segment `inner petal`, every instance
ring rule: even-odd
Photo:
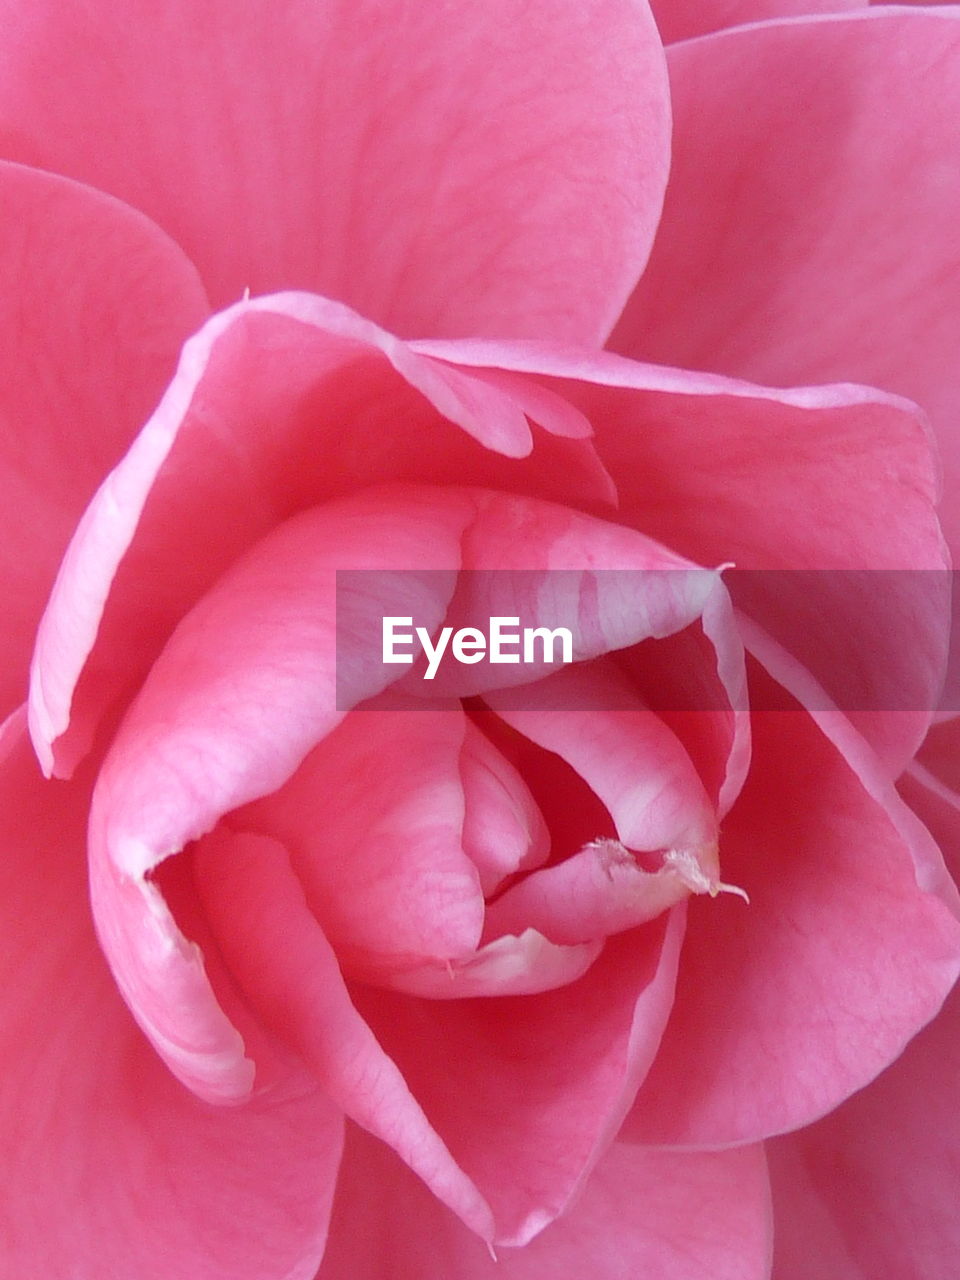
[[[538,685],[487,696],[506,724],[565,759],[607,808],[618,836],[601,835],[584,843],[577,852],[519,880],[488,907],[484,932],[485,941],[533,928],[558,945],[574,945],[603,938],[649,921],[693,893],[744,892],[719,881],[717,813],[681,743],[656,715],[642,706],[630,689],[620,687],[617,671],[602,662],[568,668]],[[597,710],[616,693],[619,710]]]
[[[232,815],[231,826],[272,836],[286,845],[310,906],[336,950],[340,961],[359,977],[430,960],[450,961],[472,955],[481,935],[484,906],[478,869],[463,850],[464,792],[459,769],[467,722],[461,710],[412,710],[380,705],[355,711],[311,752],[300,768],[280,790]]]

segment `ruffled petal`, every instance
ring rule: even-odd
[[[0,1030],[4,1082],[0,1094],[0,1165],[4,1206],[3,1264],[18,1276],[66,1276],[86,1280],[115,1276],[160,1280],[183,1274],[202,1280],[268,1280],[281,1272],[292,1280],[311,1280],[322,1254],[342,1143],[342,1116],[301,1069],[288,1065],[271,1089],[238,1108],[210,1108],[182,1089],[151,1050],[119,999],[94,937],[87,905],[83,850],[90,781],[85,775],[69,785],[42,782],[20,716],[5,728],[0,765],[0,902],[3,914],[0,972],[4,993]]]
[[[535,402],[537,449],[530,459],[519,458],[531,445],[528,422],[511,389],[429,358],[340,305],[310,295],[296,294],[244,303],[214,318],[185,346],[179,368],[155,413],[93,499],[71,544],[41,629],[32,675],[31,729],[43,766],[67,774],[85,752],[100,716],[119,694],[136,686],[179,618],[243,551],[291,513],[369,485],[402,480],[441,484],[479,484],[582,504],[610,500],[612,487],[589,441],[569,438],[569,412],[544,396]]]
[[[897,776],[923,739],[938,700],[946,663],[949,620],[947,561],[938,516],[939,485],[935,449],[922,413],[907,401],[862,387],[843,385],[775,390],[731,379],[540,346],[479,343],[414,343],[416,349],[465,364],[521,370],[546,378],[584,410],[595,426],[595,443],[619,490],[618,518],[700,565],[734,564],[726,579],[734,600],[802,661],[888,762],[890,776]]]

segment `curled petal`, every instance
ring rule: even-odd
[[[177,246],[143,215],[100,193],[64,178],[0,161],[0,200],[5,214],[0,259],[0,479],[4,500],[0,516],[0,571],[4,586],[0,715],[22,702],[36,628],[63,554],[78,519],[106,471],[115,464],[159,398],[174,369],[182,341],[205,320],[209,305],[195,270]]]

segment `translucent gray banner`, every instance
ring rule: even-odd
[[[391,705],[435,707],[456,699],[487,698],[497,690],[511,690],[511,706],[543,706],[545,698],[558,708],[611,710],[641,705],[657,712],[783,709],[796,705],[783,686],[803,689],[803,702],[811,709],[960,714],[960,653],[949,654],[954,573],[940,570],[874,570],[626,569],[588,568],[532,570],[337,570],[337,703],[343,711],[390,691]],[[555,678],[566,667],[580,668],[577,677]]]

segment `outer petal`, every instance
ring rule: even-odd
[[[158,400],[185,337],[203,321],[208,307],[197,275],[180,250],[149,220],[111,199],[70,181],[4,162],[0,166],[0,203],[3,232],[0,242],[0,485],[4,498],[0,514],[0,578],[4,590],[0,698],[0,716],[23,701],[32,639],[60,560],[74,526],[105,472],[113,466]]]
[[[713,1280],[765,1280],[769,1273],[770,1233],[769,1198],[763,1152],[755,1147],[720,1153],[676,1154],[614,1143],[568,1212],[523,1249],[498,1248],[496,1262],[409,1177],[391,1154],[355,1130],[350,1130],[338,1189],[330,1240],[318,1280],[450,1280],[542,1280],[586,1276],[600,1280],[622,1280],[626,1277],[654,1277],[658,1280],[691,1280],[692,1276],[709,1276]]]
[[[538,995],[453,1001],[422,1000],[357,985],[352,992],[354,1001],[456,1158],[486,1196],[496,1216],[501,1244],[523,1244],[567,1208],[610,1143],[654,1056],[669,1015],[685,916],[679,907],[652,924],[608,941],[602,954],[578,982]]]
[[[234,303],[248,286],[254,294],[298,286],[339,298],[402,333],[533,333],[602,342],[643,266],[659,212],[668,159],[668,99],[662,51],[646,0],[493,0],[481,5],[410,5],[398,0],[210,0],[200,13],[189,0],[113,0],[80,10],[48,0],[29,9],[5,0],[0,15],[5,36],[0,64],[0,119],[7,156],[90,182],[145,211],[176,238],[199,267],[216,306]]]
[[[857,380],[910,396],[929,411],[940,436],[946,476],[945,528],[954,548],[960,547],[960,449],[955,425],[960,403],[955,355],[960,344],[960,174],[954,161],[960,146],[960,8],[866,9],[852,16],[734,31],[672,50],[670,62],[676,124],[669,196],[652,261],[614,337],[614,346],[632,355],[780,384]]]
[[[4,1065],[0,1098],[0,1226],[6,1275],[67,1276],[80,1280],[135,1276],[142,1280],[168,1280],[173,1274],[202,1280],[310,1280],[321,1256],[340,1152],[342,1120],[303,1073],[293,1069],[268,1093],[239,1109],[212,1109],[193,1098],[170,1076],[132,1022],[102,961],[87,913],[83,845],[89,778],[68,785],[42,783],[20,719],[7,726],[0,765],[0,901],[3,913],[1,979],[4,993],[0,1045]]]
[[[861,7],[859,0],[653,0],[652,6],[661,36],[666,44],[691,38],[721,29],[762,20],[838,11]]]
[[[956,1211],[960,1183],[960,1121],[956,1104],[956,1084],[960,1070],[960,992],[953,992],[935,1022],[919,1034],[896,1063],[875,1082],[816,1125],[769,1143],[775,1210],[776,1280],[804,1280],[812,1274],[831,1276],[831,1280],[872,1280],[879,1275],[894,1280],[953,1280],[960,1251],[960,1220]]]
[[[508,388],[421,356],[407,345],[337,303],[294,293],[243,305],[215,318],[185,347],[179,369],[157,410],[89,507],[69,550],[38,640],[31,698],[31,729],[45,768],[51,766],[55,739],[57,769],[66,773],[84,752],[102,709],[143,675],[175,623],[236,557],[292,512],[373,483],[408,479],[424,483],[473,483],[580,502],[610,498],[611,485],[588,442],[569,438],[571,410],[547,396],[536,402],[538,447],[534,458],[518,461],[533,446],[525,412]]]
[[[874,1077],[937,1012],[960,967],[960,926],[936,895],[919,890],[909,849],[887,807],[874,801],[804,713],[788,710],[754,715],[755,751],[750,777],[720,836],[725,875],[748,890],[752,905],[694,902],[676,1002],[665,1041],[627,1125],[630,1136],[665,1143],[722,1144],[771,1135],[812,1121]]]
[[[519,369],[550,378],[595,424],[597,449],[619,488],[619,518],[699,564],[735,563],[728,580],[733,599],[803,661],[884,756],[894,777],[915,753],[937,704],[946,658],[948,619],[946,560],[938,519],[936,462],[929,431],[917,407],[894,396],[851,385],[774,390],[735,380],[528,344],[415,343],[417,350],[471,364]],[[865,570],[937,570],[927,573],[851,574]]]

